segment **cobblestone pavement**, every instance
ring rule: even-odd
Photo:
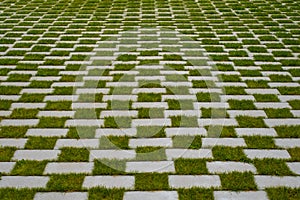
[[[300,5],[299,0],[264,0],[140,0],[136,1],[122,0],[2,0],[0,4],[0,67],[0,199],[51,200],[122,199],[126,200],[229,199],[300,199]]]

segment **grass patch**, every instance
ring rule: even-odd
[[[165,130],[165,128],[164,127],[156,126],[138,126],[137,129],[137,133],[136,137],[145,138],[151,137],[152,138],[161,138],[166,137]]]
[[[264,110],[269,118],[293,118],[293,114],[291,113],[289,109],[285,108],[281,109],[274,109],[270,108],[268,109],[264,109]]]
[[[138,94],[138,101],[141,102],[160,102],[161,100],[161,94],[149,93],[142,93]]]
[[[279,137],[286,138],[300,138],[300,125],[295,125],[297,126],[279,126],[275,127],[275,129]]]
[[[262,117],[257,117],[241,116],[237,116],[236,119],[237,120],[240,127],[243,128],[265,128],[267,127],[264,122]]]
[[[89,159],[89,150],[85,148],[77,148],[65,147],[61,149],[61,152],[58,158],[58,161],[63,162],[87,162]]]
[[[32,94],[24,93],[19,100],[19,101],[24,102],[43,102],[43,100],[45,96],[45,94]]]
[[[278,95],[270,94],[256,94],[252,95],[254,96],[257,102],[278,102],[280,101],[277,96]]]
[[[65,192],[72,192],[81,190],[82,184],[85,177],[85,175],[75,174],[68,174],[66,175],[52,175],[51,174],[50,179],[47,184],[47,188],[46,189],[50,191]]]
[[[254,160],[254,164],[257,170],[258,174],[265,175],[285,176],[293,175],[293,173],[292,173],[284,160],[274,159],[270,159],[267,158],[263,159],[256,159]]]
[[[220,101],[220,97],[218,93],[198,93],[196,94],[198,102],[218,102]]]
[[[47,102],[45,109],[46,110],[51,110],[60,111],[67,110],[71,110],[71,108],[72,102],[70,101],[58,101],[56,102]]]
[[[300,100],[290,100],[292,101],[288,101],[289,105],[291,106],[293,110],[300,110]]]
[[[47,163],[47,161],[38,161],[20,160],[22,161],[18,161],[14,167],[11,173],[11,175],[18,176],[32,176],[43,175],[43,173]]]
[[[130,128],[131,126],[131,118],[129,117],[106,117],[104,122],[104,127],[109,128]]]
[[[98,188],[91,188],[90,190],[89,188],[88,194],[89,200],[97,200],[101,199],[106,200],[123,200],[123,198],[125,190],[123,189],[116,189]]]
[[[202,143],[201,136],[176,136],[172,138],[173,143],[173,147],[176,148],[182,148],[187,149],[185,148],[192,149],[200,149],[202,145]]]
[[[25,145],[25,149],[53,149],[55,145],[57,138],[49,137],[29,137]]]
[[[50,117],[41,117],[38,126],[40,128],[64,128],[65,122],[68,119],[66,118]]]
[[[30,200],[34,199],[34,194],[35,196],[36,191],[32,189],[24,189],[6,188],[1,188],[0,191],[0,199],[3,200]]]
[[[15,151],[16,151],[16,148],[10,147],[3,147],[5,148],[0,148],[0,156],[1,154],[0,161],[3,162],[9,162],[13,156]]]
[[[164,109],[158,108],[142,108],[138,109],[138,118],[164,118]]]
[[[237,110],[255,110],[256,108],[253,102],[254,101],[248,100],[229,100],[228,102],[230,106],[230,109]]]
[[[100,147],[104,149],[119,149],[117,148],[124,149],[129,149],[128,143],[129,141],[129,137],[125,136],[110,136],[108,137],[101,137],[100,140]]]
[[[276,146],[272,137],[258,136],[251,136],[247,137],[244,137],[246,143],[248,148],[265,149],[272,149],[276,148]]]
[[[175,116],[171,117],[172,126],[175,127],[198,127],[198,124],[197,117],[180,116]]]
[[[288,151],[291,157],[291,161],[298,161],[299,163],[300,159],[300,148],[298,147],[296,148],[292,148],[288,149]]]
[[[237,137],[234,127],[228,126],[223,126],[225,127],[218,125],[220,126],[216,125],[218,126],[208,126],[204,128],[206,128],[208,137],[218,138],[219,137],[228,137],[235,138]]]
[[[168,190],[169,187],[168,182],[168,176],[167,174],[149,173],[141,173],[135,175],[135,189],[138,191],[145,191],[164,190]]]
[[[252,173],[248,172],[243,173],[237,172],[231,172],[233,173],[224,174],[220,174],[220,177],[223,191],[224,190],[239,191],[241,190],[246,191],[253,190],[257,190],[257,187],[254,181],[254,177]]]
[[[22,108],[18,109],[14,109],[11,115],[10,116],[11,119],[31,119],[36,118],[37,113],[38,115],[38,110],[34,109],[25,109]]]
[[[137,147],[136,150],[137,155],[136,156],[136,160],[143,161],[157,161],[166,160],[167,158],[166,159],[165,149],[160,147]]]
[[[122,160],[118,160],[114,159],[110,160],[106,159],[101,159],[103,160],[95,160],[94,163],[93,175],[120,175],[125,174],[126,162],[127,161]]]
[[[0,100],[0,110],[9,110],[11,106],[12,102],[13,101],[7,100]]]
[[[24,137],[27,131],[28,127],[22,126],[14,127],[16,126],[2,126],[0,130],[0,138],[20,138]]]
[[[243,87],[224,87],[224,90],[226,91],[224,91],[226,95],[245,95],[247,94],[244,89]]]
[[[202,118],[226,118],[230,116],[227,114],[225,109],[219,108],[201,108]]]
[[[168,99],[167,102],[168,102],[168,106],[170,110],[193,110],[193,101],[191,100],[182,100]]]
[[[242,148],[240,147],[232,147],[220,146],[216,146],[212,149],[214,160],[221,161],[234,161],[245,162],[249,162],[249,160],[244,153]]]
[[[299,188],[295,188],[279,187],[275,188],[276,187],[272,188],[267,188],[265,189],[267,193],[270,200],[283,200],[281,199],[295,200],[300,199],[300,190]]]
[[[206,167],[206,162],[205,160],[197,159],[176,159],[175,162],[175,166],[176,174],[185,175],[193,175],[208,174],[208,171]]]
[[[179,195],[179,200],[191,200],[195,199],[200,200],[214,200],[213,191],[212,189],[193,188],[192,188],[190,189],[181,189],[177,190]]]

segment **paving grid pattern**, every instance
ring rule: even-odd
[[[136,1],[118,0],[96,1],[92,0],[30,1],[11,1],[5,0],[0,3],[0,144],[0,196],[3,199],[139,199],[300,199],[300,89],[299,85],[300,75],[300,9],[298,1],[225,0],[221,1],[207,0],[200,1],[184,0],[146,0]]]

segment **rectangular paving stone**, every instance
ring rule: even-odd
[[[49,128],[40,129],[38,128],[35,129],[33,128],[29,129],[28,129],[25,135],[26,136],[31,136],[38,137],[36,136],[49,137],[65,137],[67,134],[69,130],[70,129],[61,128],[63,129]]]
[[[9,138],[2,138],[4,139],[0,139],[0,147],[9,147],[24,148],[27,141],[27,139],[23,138],[15,138],[17,139]]]
[[[59,149],[65,147],[83,148],[95,149],[99,147],[99,139],[58,139],[56,142],[54,149]]]
[[[168,118],[172,116],[195,116],[200,118],[201,116],[201,111],[199,110],[164,110],[164,114],[165,118]]]
[[[88,200],[88,193],[86,192],[65,192],[67,193],[61,192],[39,192],[35,194],[34,199],[35,200]]]
[[[102,94],[108,94],[110,89],[108,88],[77,88],[75,94],[97,94],[101,93]]]
[[[147,93],[166,93],[166,89],[164,88],[136,88],[132,90],[132,94]]]
[[[197,128],[189,127],[181,127],[177,128],[166,128],[165,130],[167,138],[168,137],[176,136],[181,135],[186,135],[195,136],[197,135],[202,136],[206,136],[207,134],[207,133],[206,129],[201,127]]]
[[[197,187],[206,188],[217,187],[221,187],[221,182],[219,176],[215,175],[199,175],[195,176],[189,175],[169,175],[169,184],[171,188],[188,188]]]
[[[134,102],[132,103],[132,107],[133,109],[144,108],[161,108],[168,109],[168,105],[167,102]]]
[[[16,160],[16,161],[24,159],[25,160],[35,160],[39,161],[46,160],[55,160],[57,159],[60,152],[60,150],[16,150],[12,159],[12,160]]]
[[[39,123],[39,119],[3,119],[0,124],[0,126],[35,126]]]
[[[47,95],[49,96],[45,96],[44,101],[49,101],[53,102],[58,101],[77,101],[79,97],[79,95]]]
[[[275,176],[265,176],[258,175],[254,176],[255,181],[258,187],[258,189],[262,189],[274,187],[282,187],[299,188],[300,186],[300,177],[298,176],[281,176],[283,177]]]
[[[0,117],[9,117],[11,115],[12,111],[0,111]]]
[[[277,135],[276,131],[274,130],[276,129],[270,128],[235,128],[235,130],[237,134],[239,137],[248,136],[269,136],[276,137]]]
[[[194,103],[193,104],[195,109],[208,108],[217,108],[228,109],[230,108],[228,103],[220,102],[196,102]]]
[[[255,107],[259,109],[271,108],[278,109],[283,108],[287,108],[291,109],[290,105],[288,103],[280,102],[254,102]]]
[[[135,180],[134,176],[86,176],[83,183],[82,187],[88,189],[96,187],[113,188],[117,188],[134,189]]]
[[[238,124],[236,120],[234,119],[227,119],[223,118],[225,119],[219,118],[221,119],[198,119],[198,125],[201,126],[219,125],[228,126],[238,126]]]
[[[269,150],[251,149],[244,149],[244,152],[248,158],[253,159],[257,158],[258,159],[270,158],[281,159],[289,159],[291,158],[288,152],[289,151],[283,150]]]
[[[79,103],[75,103],[73,102],[71,106],[72,109],[90,109],[101,108],[105,108],[107,107],[107,103],[95,103],[97,102],[91,103],[85,103],[81,102]]]
[[[45,188],[48,181],[49,181],[49,177],[45,176],[2,176],[0,182],[0,188],[15,188],[19,189],[24,188]]]
[[[277,95],[281,93],[276,89],[264,89],[266,88],[262,89],[248,89],[246,88],[245,90],[247,94],[275,94]]]
[[[96,126],[100,127],[104,125],[104,120],[98,119],[70,119],[65,122],[65,126],[67,127],[86,126]]]
[[[296,125],[300,125],[300,120],[296,118],[285,118],[283,119],[263,119],[266,125],[270,127],[281,126],[287,125],[288,126]]]
[[[11,172],[14,167],[16,163],[17,162],[0,162],[0,173],[5,173],[9,174]]]
[[[165,101],[169,99],[184,100],[192,100],[196,101],[197,99],[198,98],[194,95],[162,95],[162,101]]]
[[[22,89],[20,92],[20,94],[28,93],[31,94],[49,94],[53,93],[54,89],[52,88],[39,89],[25,88],[26,89]]]
[[[215,173],[230,173],[235,171],[240,172],[249,172],[256,173],[256,168],[251,164],[240,162],[232,162],[228,161],[224,162],[220,161],[217,161],[213,162],[207,162],[206,165],[209,172],[214,174]]]
[[[11,106],[11,110],[20,108],[31,109],[41,109],[45,108],[46,104],[47,103],[12,103]]]
[[[217,146],[221,146],[238,147],[247,147],[247,146],[243,138],[202,138],[202,148],[212,147]]]
[[[98,138],[102,137],[103,136],[136,136],[137,132],[136,128],[128,128],[114,129],[110,129],[102,128],[100,129],[96,129],[96,133],[95,137]]]
[[[171,126],[171,119],[161,118],[162,119],[158,118],[155,118],[151,119],[133,119],[132,122],[132,127],[143,126]]]
[[[75,114],[75,111],[39,111],[37,115],[37,117],[66,117],[73,118]]]
[[[291,148],[300,147],[300,139],[296,138],[276,138],[274,139],[276,146],[283,148]]]
[[[76,163],[68,162],[55,162],[51,163],[48,163],[44,171],[44,174],[61,174],[78,173],[91,174],[94,166],[94,163],[92,162]]]
[[[178,193],[175,191],[129,191],[125,192],[123,200],[142,200],[140,199],[147,200],[178,200],[179,198]]]
[[[105,159],[103,158],[112,159],[134,159],[136,156],[136,152],[133,150],[91,150],[90,152],[90,156],[89,160],[92,161],[95,159]]]
[[[127,162],[126,165],[126,172],[146,173],[161,173],[170,172],[175,173],[175,169],[174,162],[172,161],[149,161],[145,162],[139,161],[141,162]]]
[[[116,95],[112,94],[114,95],[104,95],[103,97],[103,101],[111,101],[115,100],[126,101],[137,101],[138,98],[137,95]]]
[[[138,111],[132,110],[108,110],[106,111],[101,111],[100,118],[111,117],[116,117],[121,116],[130,117],[137,118],[138,116]],[[129,107],[129,104],[128,105]]]
[[[201,149],[197,150],[185,149],[168,149],[164,150],[166,151],[167,160],[171,160],[181,158],[199,159],[208,158],[213,158],[211,149]]]
[[[129,139],[129,147],[133,148],[140,147],[152,146],[161,147],[172,147],[173,145],[172,139],[170,138],[151,138],[145,137],[147,138],[140,138],[134,139],[136,138]],[[157,132],[153,132],[153,134],[155,133]]]
[[[250,95],[220,95],[222,103],[223,102],[227,102],[229,100],[248,100],[255,101],[255,100],[254,96]]]
[[[298,175],[300,174],[300,162],[289,162],[287,163],[286,163],[292,172],[293,172]]]
[[[268,200],[268,197],[266,192],[264,191],[241,191],[237,192],[231,191],[214,191],[214,199],[217,200],[238,200],[246,200],[255,199],[264,200]]]
[[[267,117],[266,113],[262,110],[227,110],[228,115],[229,113],[230,118],[234,118],[238,116],[243,116],[260,117]]]

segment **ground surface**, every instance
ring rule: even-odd
[[[239,0],[205,0],[197,2],[190,0],[144,0],[140,1],[114,0],[77,0],[13,1],[5,0],[0,2],[0,154],[0,199],[74,199],[78,200],[91,199],[169,199],[300,199],[300,39],[300,0]]]

